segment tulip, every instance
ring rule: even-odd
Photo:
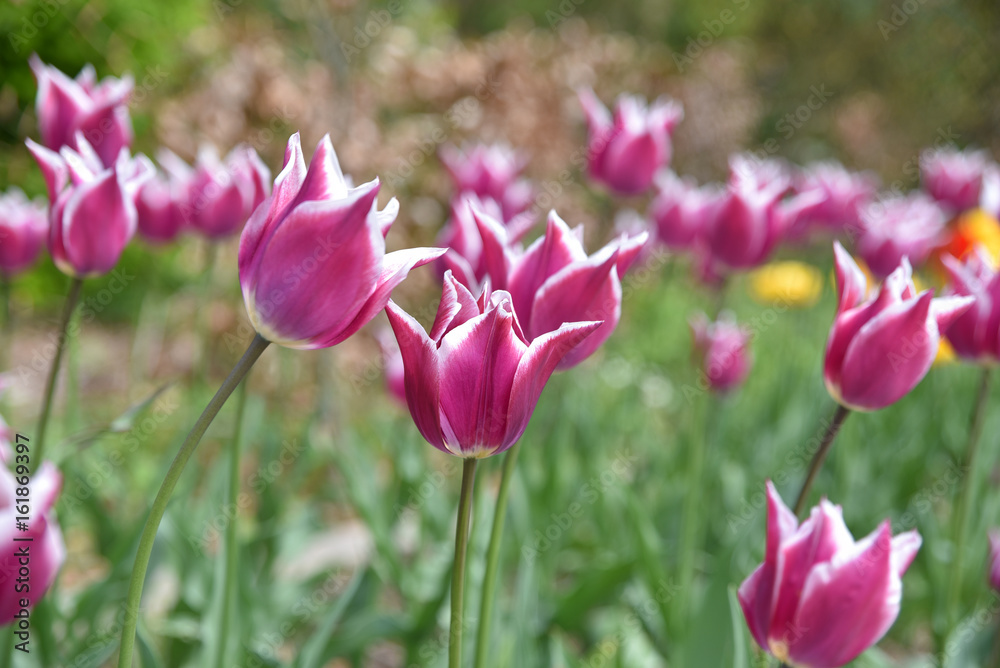
[[[48,220],[46,206],[39,200],[28,200],[20,189],[13,187],[0,197],[0,275],[7,280],[31,266],[38,257],[48,231]]]
[[[801,525],[779,497],[772,483],[768,481],[767,541],[764,561],[740,586],[738,596],[748,627],[759,645],[780,660],[800,668],[836,668],[847,664],[882,638],[898,616],[902,594],[902,578],[923,542],[918,532],[912,530],[892,537],[890,521],[886,520],[874,532],[856,542],[843,520],[841,507],[822,500]]]
[[[796,236],[804,234],[809,226],[814,224],[836,231],[846,228],[850,230],[859,228],[861,224],[860,214],[862,207],[874,198],[877,186],[877,178],[868,172],[859,173],[848,171],[837,162],[821,162],[809,166],[800,177],[796,189],[800,193],[817,193],[817,199],[809,206],[801,210],[789,234]]]
[[[109,77],[97,84],[94,68],[88,64],[75,79],[71,79],[56,68],[44,64],[35,54],[29,61],[38,84],[36,107],[40,135],[44,146],[55,151],[66,145],[77,152],[81,150],[77,137],[82,135],[97,154],[104,167],[113,167],[122,149],[131,146],[133,135],[127,104],[133,88],[133,80],[127,75],[121,79]]]
[[[57,267],[69,276],[80,278],[105,274],[113,268],[137,228],[137,213],[134,200],[142,184],[152,176],[155,170],[151,162],[141,154],[132,159],[124,148],[112,166],[105,168],[87,140],[78,133],[76,141],[80,152],[65,146],[57,153],[28,139],[26,143],[41,168],[48,187],[50,203],[49,251]]]
[[[527,163],[527,158],[521,153],[504,144],[476,144],[459,149],[449,144],[441,148],[440,157],[451,177],[458,194],[471,193],[482,199],[491,199],[501,207],[501,220],[507,221],[527,210],[534,192],[529,182],[519,176]]]
[[[954,148],[926,150],[920,157],[921,180],[924,190],[937,201],[955,212],[959,212],[976,207],[979,202],[983,186],[984,174],[992,165],[987,153],[983,151],[960,151]]]
[[[211,240],[218,240],[238,232],[269,193],[270,172],[251,147],[240,145],[233,149],[222,163],[214,147],[206,146],[200,150],[193,173],[178,157],[170,161],[171,169],[179,182],[186,183],[186,198],[181,207],[181,212],[188,224]]]
[[[907,196],[891,198],[881,202],[873,202],[862,209],[861,217],[862,223],[860,236],[857,242],[858,251],[876,277],[885,278],[899,265],[903,257],[916,264],[922,264],[934,249],[945,241],[947,216],[937,204],[923,194],[914,193]]]
[[[839,243],[834,243],[838,297],[837,314],[830,332],[824,363],[824,379],[829,393],[841,405],[854,410],[871,411],[886,407],[902,398],[920,382],[932,365],[939,347],[940,333],[973,304],[974,298],[958,296],[935,298],[930,290],[917,294],[912,281],[910,264],[905,258],[880,287],[874,296],[866,300],[867,280],[859,267]]]
[[[622,95],[617,100],[613,116],[590,89],[579,90],[579,98],[585,113],[589,129],[588,168],[591,178],[609,188],[613,193],[621,195],[635,195],[643,193],[652,185],[655,173],[670,163],[672,152],[671,136],[676,126],[683,118],[683,107],[677,102],[663,96],[649,106],[638,96]]]
[[[136,199],[137,221],[139,234],[148,241],[155,243],[167,243],[173,241],[184,227],[184,216],[182,211],[184,186],[171,177],[158,172],[142,186]]]
[[[707,226],[705,238],[708,254],[713,263],[729,269],[749,269],[763,264],[782,237],[792,218],[786,215],[779,206],[780,199],[789,189],[790,181],[777,162],[754,162],[743,156],[734,156],[730,163],[730,178],[725,196],[716,213]]]
[[[1000,530],[994,529],[989,532],[990,552],[989,582],[991,587],[996,591],[1000,593]]]
[[[703,371],[710,387],[717,392],[727,392],[740,386],[745,381],[753,362],[749,350],[750,334],[739,327],[732,313],[724,311],[715,322],[710,322],[705,314],[699,313],[689,321],[692,333],[694,353],[700,359]]]
[[[483,199],[471,192],[466,192],[454,200],[451,205],[451,217],[439,236],[437,244],[449,250],[438,263],[440,275],[449,269],[469,287],[481,285],[487,273],[486,260],[483,250],[483,241],[473,213],[478,210],[498,221],[504,220],[501,206],[493,199]],[[516,216],[504,224],[508,243],[518,242],[530,229],[535,222],[532,213],[526,212]]]
[[[993,364],[1000,362],[1000,273],[993,267],[990,256],[978,245],[963,264],[949,254],[942,257],[943,264],[950,277],[949,295],[969,296],[975,300],[971,307],[957,318],[945,333],[955,352],[964,359]]]
[[[620,318],[622,297],[621,278],[642,250],[649,236],[646,232],[630,237],[624,234],[591,256],[586,255],[582,242],[582,226],[572,231],[553,209],[549,214],[546,232],[523,253],[509,244],[504,230],[499,222],[480,212],[474,214],[482,235],[488,273],[497,288],[509,291],[515,311],[529,342],[559,329],[563,323],[598,320],[604,323],[576,349],[566,355],[558,367],[564,370],[578,364],[591,355],[613,332]]]
[[[238,261],[240,281],[249,317],[257,332],[265,339],[289,348],[310,349],[332,346],[349,337],[384,309],[393,288],[414,268],[439,258],[445,249],[416,248],[386,254],[384,238],[399,210],[395,198],[381,211],[377,210],[378,179],[349,190],[328,135],[320,141],[307,170],[297,132],[288,141],[283,169],[274,180],[273,193],[254,211],[241,236]]]
[[[657,194],[650,206],[649,216],[655,221],[658,238],[668,247],[674,249],[691,248],[715,219],[723,202],[723,193],[717,189],[710,186],[699,188],[690,180],[682,180],[672,172],[665,172],[656,179]]]
[[[531,341],[526,337],[516,315],[511,295],[505,291],[491,292],[487,287],[478,299],[447,271],[440,304],[429,336],[414,318],[389,300],[387,314],[402,353],[407,402],[417,428],[428,442],[436,448],[463,458],[481,458],[507,450],[519,439],[526,427],[545,383],[562,359],[600,326],[601,322],[569,322]]]
[[[0,581],[5,585],[0,596],[0,626],[11,623],[21,608],[21,599],[26,599],[29,607],[35,606],[52,585],[65,558],[66,552],[61,532],[53,511],[62,483],[62,476],[52,463],[45,462],[32,474],[30,488],[31,512],[26,531],[18,529],[17,518],[25,513],[17,512],[15,499],[24,495],[16,493],[19,486],[9,469],[0,466],[0,547]],[[18,549],[26,546],[30,549],[30,570],[26,583],[17,579],[25,574],[17,555]],[[26,589],[15,591],[15,580],[26,585]]]

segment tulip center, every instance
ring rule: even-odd
[[[771,654],[777,658],[780,662],[788,662],[789,654],[789,646],[784,640],[769,640],[768,643]]]

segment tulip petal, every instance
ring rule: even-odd
[[[92,181],[78,185],[67,199],[62,215],[62,245],[67,258],[77,276],[98,275],[110,271],[118,261],[122,252],[136,230],[137,216],[132,199],[125,196],[117,174],[111,170],[107,170]]]
[[[838,300],[838,313],[855,307],[864,299],[867,289],[867,279],[853,258],[843,247],[839,241],[834,241],[834,247]]]
[[[327,340],[321,347],[336,345],[355,333],[369,322],[385,308],[393,289],[403,281],[411,270],[434,261],[442,255],[446,249],[434,248],[411,248],[386,254],[382,261],[381,272],[376,282],[375,289],[351,324],[350,324],[331,339]]]
[[[515,443],[523,433],[534,410],[544,386],[565,355],[575,348],[600,327],[601,323],[597,322],[575,322],[565,324],[558,329],[534,339],[523,354],[518,365],[511,390],[505,433],[500,451],[507,449]]]
[[[795,619],[795,627],[799,632],[789,644],[791,658],[795,663],[816,668],[836,668],[847,664],[880,639],[894,622],[899,612],[902,586],[899,577],[892,568],[892,543],[890,526],[887,520],[875,532],[858,542],[854,549],[841,551],[829,562],[817,565],[806,580],[801,596],[801,603]]]
[[[607,108],[597,97],[592,89],[586,88],[582,88],[577,91],[579,100],[582,106],[591,132],[595,134],[610,129],[612,122],[611,113]]]
[[[68,168],[65,161],[60,154],[35,142],[29,138],[25,143],[40,167],[47,186],[50,202],[55,203],[68,180]]]
[[[511,261],[507,250],[509,242],[507,232],[501,223],[491,216],[473,208],[472,213],[476,223],[483,242],[483,262],[486,273],[492,280],[493,288],[499,290],[506,290]]]
[[[617,242],[618,256],[616,266],[618,277],[622,278],[642,252],[642,250],[649,239],[649,233],[644,231],[634,236],[629,237],[624,233]]]
[[[328,133],[320,141],[317,146],[295,198],[295,206],[304,202],[334,199],[344,199],[348,194],[348,189],[334,148]]]
[[[458,280],[449,271],[444,275],[442,294],[433,326],[429,338],[438,343],[444,335],[459,325],[464,323],[473,318],[481,315],[482,311],[475,298],[464,283]]]
[[[386,307],[386,313],[398,343],[404,366],[404,383],[407,403],[414,421],[419,431],[430,444],[442,450],[446,450],[442,434],[438,406],[440,373],[436,346],[416,320],[390,300]]]

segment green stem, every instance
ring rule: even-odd
[[[836,411],[810,464],[809,471],[798,496],[793,511],[796,516],[800,515],[805,505],[809,491],[816,476],[821,468],[830,449],[844,421],[850,413],[850,409],[838,404]]]
[[[83,279],[74,277],[71,283],[59,324],[59,331],[55,353],[46,382],[43,398],[42,408],[36,433],[32,461],[34,467],[38,465],[43,461],[46,430],[48,425],[55,388],[68,335],[67,333],[69,322],[79,300]]]
[[[689,607],[694,587],[694,571],[695,555],[698,545],[698,531],[704,524],[701,494],[703,484],[705,451],[708,446],[708,420],[712,420],[718,413],[712,409],[712,394],[703,401],[704,420],[695,418],[696,425],[701,425],[701,433],[696,434],[689,442],[689,466],[687,477],[690,486],[684,502],[681,530],[679,576],[680,600],[675,609],[676,619],[675,623],[678,627],[694,613]]]
[[[451,603],[451,617],[449,641],[449,668],[462,668],[462,639],[464,623],[463,616],[465,571],[472,500],[477,458],[464,459],[462,481],[457,520],[454,564],[452,578]]]
[[[514,475],[521,442],[518,439],[505,456],[499,489],[495,507],[490,539],[487,554],[486,568],[483,580],[475,660],[474,667],[485,668],[488,662],[489,644],[491,629],[491,619],[493,610],[499,564],[499,559],[511,481]]]
[[[15,633],[14,624],[10,624],[0,631],[0,640],[3,644],[0,648],[0,668],[12,668],[13,662],[13,656],[15,640],[14,631]]]
[[[955,538],[954,549],[955,559],[951,572],[947,611],[950,629],[955,627],[962,580],[964,546],[967,530],[968,512],[974,497],[975,482],[973,477],[975,469],[978,446],[984,425],[986,413],[985,409],[990,393],[991,369],[987,367],[983,369],[973,412],[971,417],[965,454],[964,479],[955,513]]]
[[[239,475],[240,471],[240,455],[243,418],[247,399],[247,380],[240,383],[238,391],[234,433],[231,442],[227,508],[234,510],[226,529],[224,548],[221,558],[224,565],[224,585],[221,604],[216,659],[212,666],[223,666],[227,648],[227,643],[231,614],[235,598],[238,561],[237,538],[237,515],[236,511],[240,485]]]
[[[183,470],[205,432],[228,398],[269,344],[267,340],[257,334],[251,342],[246,352],[230,373],[196,422],[172,463],[154,500],[140,539],[127,595],[118,666],[122,668],[131,668],[136,629],[144,581],[157,531],[173,491]]]

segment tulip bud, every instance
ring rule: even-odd
[[[533,195],[533,188],[527,180],[519,177],[527,162],[526,156],[505,144],[476,144],[459,149],[449,144],[440,149],[440,158],[451,177],[458,195],[470,193],[484,200],[493,200],[500,208],[499,220],[507,222],[527,209]]]
[[[863,208],[861,213],[862,231],[857,243],[858,252],[876,277],[884,278],[896,268],[905,256],[911,263],[922,264],[927,258],[932,250],[944,242],[947,218],[943,210],[925,195],[918,193],[913,193],[907,196],[891,198],[881,202],[873,202]]]
[[[140,188],[136,201],[138,232],[146,240],[156,244],[168,243],[174,240],[184,227],[184,217],[182,213],[182,205],[184,201],[183,186],[174,179],[158,172]]]
[[[649,234],[644,232],[631,237],[624,234],[591,256],[586,255],[582,242],[582,227],[571,230],[555,211],[550,211],[546,232],[523,252],[509,244],[502,225],[480,212],[474,212],[483,240],[487,272],[497,288],[508,290],[515,310],[529,341],[557,330],[563,323],[598,320],[603,323],[597,331],[561,361],[560,370],[572,367],[590,356],[613,332],[620,318],[622,297],[621,278],[642,250]]]
[[[530,341],[526,338],[515,314],[510,294],[504,291],[490,293],[487,287],[478,299],[448,271],[444,278],[443,294],[434,324],[429,334],[408,314],[390,301],[386,310],[403,356],[405,391],[410,412],[418,429],[427,441],[440,450],[465,458],[480,458],[499,453],[511,447],[523,433],[546,382],[563,357],[599,327],[599,322],[562,323],[557,329]]]
[[[48,231],[48,215],[44,203],[38,200],[28,200],[20,189],[13,187],[0,197],[0,273],[5,279],[9,279],[32,265],[38,257]]]
[[[15,499],[24,496],[16,492],[19,486],[11,472],[4,466],[0,467],[0,580],[4,585],[0,591],[0,626],[11,623],[22,608],[22,602],[26,602],[28,608],[35,606],[52,585],[65,558],[66,552],[61,532],[53,511],[62,483],[62,476],[52,463],[44,462],[32,475],[30,489],[31,513],[25,530],[20,530],[16,518],[24,514],[17,511]],[[24,547],[29,551],[30,568],[24,569],[23,552]],[[19,580],[24,574],[28,570],[27,582]],[[15,587],[16,582],[25,585],[22,589]]]
[[[740,386],[745,380],[752,365],[752,358],[749,351],[750,334],[739,327],[733,314],[727,311],[721,314],[715,322],[710,322],[705,314],[699,313],[690,320],[694,352],[701,365],[710,387],[717,392],[727,392]]]
[[[764,562],[740,586],[738,596],[748,627],[758,644],[781,661],[802,668],[837,668],[850,662],[882,638],[898,617],[902,592],[901,578],[918,552],[923,540],[915,530],[892,537],[888,519],[864,539],[856,542],[843,520],[841,507],[822,500],[801,526],[768,480],[767,540]]]
[[[205,146],[200,150],[194,170],[186,179],[185,200],[181,207],[181,212],[188,224],[211,240],[217,240],[231,235],[239,231],[253,212],[269,194],[270,172],[251,147],[240,145],[233,149],[223,163],[213,147]],[[179,165],[173,168],[175,173],[183,171]]]
[[[690,180],[682,180],[672,172],[664,172],[657,179],[657,194],[650,206],[650,217],[656,222],[657,236],[670,249],[683,249],[692,247],[715,219],[723,202],[723,193],[717,189],[710,186],[699,188]]]
[[[36,107],[40,135],[44,146],[56,152],[65,145],[76,151],[82,151],[77,139],[81,134],[96,153],[104,167],[112,168],[122,149],[131,146],[133,135],[127,104],[133,88],[133,81],[128,75],[119,80],[109,76],[98,84],[93,67],[88,64],[74,81],[54,67],[45,65],[35,54],[28,59],[38,84]]]
[[[111,167],[103,167],[99,158],[85,138],[78,134],[76,142],[80,149],[79,153],[64,145],[58,154],[28,139],[26,143],[41,168],[49,190],[50,208],[49,251],[57,267],[68,275],[81,278],[105,274],[114,267],[125,247],[134,234],[137,226],[137,214],[134,201],[140,187],[156,172],[151,162],[140,153],[132,159],[125,148]]]
[[[954,212],[960,212],[976,207],[979,202],[983,185],[984,174],[993,164],[986,151],[960,151],[953,147],[942,149],[929,149],[920,156],[921,179],[924,190],[937,201]]]
[[[950,255],[944,255],[941,260],[950,277],[947,295],[967,296],[974,299],[972,306],[957,318],[944,333],[958,355],[967,360],[995,364],[1000,362],[1000,273],[993,267],[990,256],[978,245],[963,264]]]
[[[836,232],[846,229],[849,234],[861,227],[861,209],[875,197],[878,178],[867,172],[851,172],[838,163],[833,161],[816,163],[807,167],[797,181],[796,190],[799,194],[814,193],[816,198],[806,207],[800,210],[789,232],[789,236],[800,237],[808,233],[810,227],[816,226]]]
[[[683,107],[677,102],[663,96],[649,106],[638,96],[622,95],[617,100],[613,117],[591,90],[583,88],[578,94],[586,116],[589,129],[588,170],[591,178],[609,188],[613,193],[621,195],[635,195],[643,193],[652,185],[655,173],[670,163],[672,152],[671,136],[676,126],[683,118]]]
[[[930,290],[917,294],[912,281],[910,264],[904,257],[899,267],[880,286],[876,295],[866,300],[867,280],[859,267],[839,243],[834,243],[838,296],[838,307],[827,345],[824,367],[824,379],[830,395],[844,407],[862,411],[878,410],[898,401],[916,386],[929,370],[938,351],[940,334],[974,302],[973,297],[946,297],[934,299]]]
[[[240,281],[250,321],[262,337],[286,347],[306,349],[329,347],[347,339],[384,309],[393,288],[414,268],[439,258],[445,249],[416,248],[385,254],[385,237],[399,209],[395,198],[381,211],[377,210],[378,179],[349,190],[328,135],[321,139],[307,171],[297,132],[288,142],[283,169],[275,179],[272,194],[254,211],[241,236],[239,254]]]

